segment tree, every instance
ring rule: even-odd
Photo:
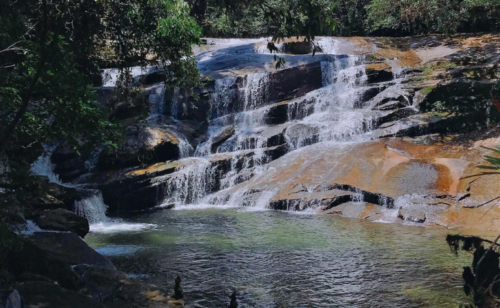
[[[114,125],[107,121],[104,109],[95,102],[92,84],[102,67],[112,66],[121,68],[127,78],[127,67],[134,65],[153,65],[161,67],[167,83],[185,86],[195,84],[199,79],[195,58],[191,52],[192,45],[198,43],[202,30],[189,15],[189,8],[183,0],[72,0],[31,0],[21,1],[7,0],[0,3],[0,149],[5,155],[10,156],[18,149],[29,145],[51,142],[57,139],[65,139],[76,147],[81,146],[83,138],[89,145],[108,140],[112,135]]]
[[[484,17],[492,19],[487,22],[490,27],[489,32],[498,26],[498,9],[500,6],[500,0],[405,0],[401,1],[397,0],[373,0],[366,6],[367,12],[367,25],[368,31],[382,31],[403,34],[436,33],[442,33],[449,34],[454,33],[459,30],[468,31],[474,30],[481,22],[474,13],[479,9]]]

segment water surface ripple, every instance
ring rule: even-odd
[[[228,298],[234,287],[238,292],[240,307],[457,307],[464,301],[461,284],[461,267],[471,261],[464,257],[457,257],[451,253],[445,241],[446,231],[442,229],[381,224],[317,215],[302,215],[269,211],[250,212],[240,209],[213,210],[170,211],[148,214],[134,219],[134,223],[154,223],[157,228],[139,232],[108,234],[91,234],[88,238],[89,243],[96,248],[120,245],[129,245],[142,248],[110,257],[120,270],[171,291],[174,277],[179,273],[183,278],[183,287],[188,300],[188,307],[227,307]]]

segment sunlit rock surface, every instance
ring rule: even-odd
[[[207,44],[195,48],[200,73],[211,79],[204,87],[191,92],[184,89],[168,89],[155,78],[155,70],[132,69],[148,100],[150,113],[147,121],[130,124],[126,138],[115,152],[100,154],[91,172],[78,178],[79,183],[99,188],[111,213],[126,213],[160,208],[232,205],[268,209],[325,213],[378,221],[417,224],[436,224],[451,228],[495,230],[500,211],[495,203],[477,207],[499,195],[498,176],[474,177],[488,150],[481,147],[499,145],[498,135],[499,107],[494,104],[500,74],[498,69],[500,40],[495,34],[477,37],[341,38],[319,37],[316,42],[324,51],[313,56],[301,54],[305,47],[296,45],[297,39],[288,40],[277,46],[287,63],[280,70],[275,67],[274,55],[267,50],[267,39],[207,39]],[[102,86],[114,87],[112,73]]]

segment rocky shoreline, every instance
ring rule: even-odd
[[[277,210],[303,210],[313,207],[332,214],[343,215],[343,206],[349,207],[353,198],[385,207],[385,200],[398,200],[410,208],[401,212],[402,221],[430,222],[449,228],[462,228],[480,231],[495,231],[494,222],[500,214],[497,209],[472,208],[498,196],[497,175],[474,178],[483,157],[489,153],[483,146],[494,147],[500,143],[497,136],[500,113],[497,105],[500,55],[498,35],[478,35],[435,36],[396,38],[337,38],[331,43],[329,38],[318,38],[325,51],[348,56],[315,55],[289,55],[285,44],[282,48],[289,65],[279,71],[268,65],[273,57],[263,52],[259,42],[239,46],[218,46],[217,41],[198,50],[200,72],[215,79],[191,94],[181,89],[159,91],[156,83],[143,83],[143,94],[150,104],[160,104],[162,112],[139,122],[135,111],[121,113],[128,126],[125,140],[115,149],[105,149],[96,157],[97,163],[90,174],[84,166],[86,158],[75,155],[62,144],[53,153],[52,160],[60,177],[100,191],[112,215],[124,215],[173,206],[178,201],[168,201],[173,193],[198,181],[204,182],[203,191],[193,196],[184,191],[183,202],[192,202],[204,195],[215,193],[214,204],[225,203],[230,195],[245,190],[240,206],[252,206],[270,186],[282,183],[267,204]],[[321,90],[330,66],[347,61],[357,61],[354,68],[363,67],[356,75],[342,78],[359,78],[353,86],[360,88],[353,111],[369,109],[374,115],[349,134],[370,133],[364,142],[337,153],[337,146],[317,154],[315,144],[321,144],[323,136],[316,125],[302,121],[314,113],[322,94]],[[359,212],[357,218],[380,219],[380,209],[367,207]],[[241,121],[258,121],[259,133],[241,132]],[[254,170],[262,166],[272,166],[277,172],[267,174],[264,183]],[[187,159],[200,149],[200,144],[207,148],[208,160]],[[438,204],[427,216],[419,210],[423,204]],[[284,161],[291,161],[298,160],[291,171],[281,167]],[[296,150],[296,142],[302,142],[312,148]],[[189,172],[196,168],[206,168],[195,175]],[[486,223],[478,223],[477,218],[484,215]],[[310,180],[318,173],[323,180]],[[324,164],[308,159],[312,155]],[[128,108],[126,103],[119,103],[121,109]],[[158,94],[165,92],[163,98],[158,101]],[[418,213],[403,214],[413,209]],[[100,89],[113,90],[109,85]]]
[[[172,208],[180,198],[187,203],[202,197],[189,192],[168,203],[173,191],[203,185],[203,194],[217,193],[214,203],[230,201],[233,194],[239,196],[243,206],[255,206],[269,187],[282,184],[264,203],[273,210],[302,211],[313,208],[322,213],[375,221],[382,219],[386,209],[396,211],[398,223],[414,223],[474,232],[498,231],[499,207],[477,206],[499,195],[499,175],[475,178],[476,167],[489,152],[482,147],[500,145],[497,123],[500,118],[499,91],[500,36],[488,34],[481,36],[462,35],[450,38],[438,36],[403,38],[339,38],[336,53],[355,57],[364,67],[364,89],[355,109],[370,108],[378,114],[361,126],[375,138],[343,147],[341,152],[321,143],[319,132],[299,121],[314,113],[314,105],[322,95],[310,96],[324,86],[324,63],[344,62],[346,57],[290,55],[286,47],[289,66],[279,71],[270,66],[272,55],[240,53],[242,46],[229,46],[235,51],[216,58],[217,44],[200,47],[199,58],[209,53],[209,60],[199,62],[200,71],[215,80],[231,77],[223,84],[212,81],[192,94],[182,89],[163,89],[153,73],[140,77],[141,98],[163,111],[144,120],[145,107],[138,101],[122,102],[113,97],[113,87],[103,83],[98,89],[99,101],[109,105],[114,117],[127,126],[125,139],[116,148],[79,155],[63,142],[51,153],[51,160],[60,179],[78,184],[78,189],[65,187],[39,179],[41,196],[27,203],[23,213],[13,213],[7,222],[14,228],[7,232],[10,240],[6,262],[8,286],[0,286],[0,307],[162,307],[173,304],[168,294],[172,292],[131,278],[114,267],[111,261],[87,245],[83,239],[89,231],[89,220],[75,214],[75,203],[89,196],[84,192],[100,190],[110,215],[129,215],[151,210]],[[238,132],[238,116],[256,110],[264,110],[260,124],[267,128],[247,139]],[[179,178],[190,180],[189,167],[200,163],[198,158],[189,159],[200,144],[205,144],[210,157],[202,162],[206,171],[196,174],[192,183],[179,185]],[[15,233],[28,227],[29,220],[42,229],[26,237]],[[295,151],[292,145],[305,134],[308,148]],[[209,127],[222,118],[227,121],[215,135]],[[267,166],[265,180],[258,176],[256,167]],[[23,297],[24,305],[13,305],[17,292]],[[218,107],[212,104],[214,96],[225,103]],[[258,44],[247,48],[258,50]],[[234,145],[244,141],[245,147]],[[245,194],[237,195],[244,188]],[[259,87],[251,88],[252,82]]]

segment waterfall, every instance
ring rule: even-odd
[[[50,183],[54,183],[57,184],[62,185],[62,183],[58,176],[54,171],[55,166],[51,161],[51,156],[53,152],[57,146],[58,145],[44,145],[44,151],[42,155],[32,164],[30,169],[30,173],[34,175],[43,176],[47,177]]]
[[[88,196],[81,200],[75,201],[74,208],[75,213],[88,219],[90,226],[90,231],[100,233],[109,233],[122,232],[139,231],[155,227],[155,225],[149,224],[134,224],[124,223],[116,219],[111,219],[106,216],[107,206],[104,202],[103,197],[101,192],[96,190],[90,190],[82,188],[78,185],[67,183],[62,183],[58,177],[54,172],[54,164],[52,164],[50,158],[56,146],[52,146],[44,145],[45,151],[31,166],[31,174],[45,176],[49,179],[50,182],[65,187],[79,190],[83,193]],[[28,221],[27,229],[23,233],[28,235],[42,231],[34,222]],[[94,155],[98,155],[103,147],[96,149],[86,165],[90,171],[94,164],[93,159]]]
[[[214,119],[210,122],[207,141],[200,144],[195,151],[196,158],[182,160],[183,164],[167,178],[164,205],[178,205],[200,203],[251,205],[260,208],[265,208],[276,192],[274,189],[264,191],[255,200],[246,199],[246,187],[236,191],[230,190],[253,177],[261,175],[266,172],[266,166],[271,160],[266,152],[269,148],[267,136],[271,136],[276,128],[267,125],[265,120],[272,106],[266,105],[269,80],[269,75],[265,73],[247,74],[236,90],[236,78],[225,78],[216,80],[211,99]],[[375,116],[371,109],[356,108],[359,97],[364,91],[367,78],[364,67],[357,56],[340,56],[329,62],[321,62],[323,88],[310,92],[303,97],[288,102],[288,122],[282,125],[284,139],[289,150],[295,150],[319,142],[340,142],[362,140],[361,134],[370,128],[366,123],[371,123],[371,117]],[[215,155],[211,153],[213,140],[232,127],[235,131],[228,139],[217,147]],[[222,154],[229,157],[229,166],[222,171],[216,171],[215,157]],[[239,112],[234,113],[234,99],[242,98],[242,106]],[[312,102],[312,112],[304,109],[311,108],[308,104],[302,104],[303,100]],[[223,197],[224,191],[233,191],[230,197]],[[215,190],[221,191],[212,195]]]
[[[202,158],[192,158],[188,160],[189,164],[177,168],[176,174],[167,179],[166,191],[165,195],[169,196],[162,203],[166,205],[175,204],[184,204],[196,202],[201,198],[210,193],[213,187],[216,178],[214,169],[211,162],[209,160]]]
[[[162,82],[163,83],[156,84],[150,87],[149,101],[150,109],[150,117],[164,113],[165,101],[166,89],[166,85]]]
[[[79,201],[75,201],[74,209],[77,214],[84,217],[88,220],[90,225],[110,221],[106,216],[107,207],[104,202],[101,192],[97,192],[91,196]]]
[[[364,65],[357,65],[359,58],[351,56],[346,58],[341,58],[333,63],[327,62],[321,63],[324,88],[308,93],[304,99],[314,101],[312,114],[301,119],[292,121],[286,132],[285,137],[289,146],[292,150],[318,142],[327,142],[334,141],[338,142],[355,141],[360,141],[364,138],[362,134],[369,129],[372,121],[378,114],[372,110],[364,108],[356,108],[356,104],[365,89],[364,85],[367,79]],[[288,115],[290,121],[293,114],[307,114],[306,110],[300,110],[300,105],[294,105],[295,110]]]
[[[153,224],[135,223],[126,223],[118,219],[112,219],[106,216],[108,206],[104,202],[101,191],[93,191],[91,196],[79,201],[75,201],[74,209],[77,214],[86,218],[89,222],[91,232],[98,233],[104,233],[108,234],[112,233],[141,231],[146,229],[150,229],[157,226]]]
[[[263,59],[268,56],[262,39],[250,50],[244,46],[226,51],[228,55],[252,53],[258,58],[253,64],[262,63],[265,70],[250,70],[243,76],[236,77],[240,71],[218,74],[209,98],[211,107],[206,139],[179,161],[179,167],[172,173],[158,180],[165,186],[163,206],[171,205],[197,208],[208,205],[225,206],[247,206],[256,209],[264,209],[277,200],[281,200],[287,196],[280,195],[280,188],[290,182],[296,184],[286,168],[300,169],[296,162],[301,161],[307,162],[314,161],[313,156],[320,161],[324,158],[314,152],[331,151],[341,155],[350,145],[375,140],[395,128],[378,128],[378,120],[392,112],[391,105],[387,109],[385,104],[404,104],[400,98],[407,97],[404,87],[404,70],[396,60],[387,60],[395,80],[378,82],[370,69],[370,79],[366,70],[367,59],[362,56],[343,55],[356,53],[357,43],[328,38],[319,38],[318,43],[323,50],[319,63],[321,74],[320,88],[306,91],[289,100],[274,101],[274,95],[281,88],[271,89],[271,85],[280,81]],[[321,200],[307,198],[322,189],[316,187],[292,192],[298,199],[283,201],[283,207],[291,209],[313,209],[323,206]],[[210,72],[212,62],[217,69],[221,65],[216,60],[224,55],[223,48],[202,53],[199,59],[201,72]],[[172,114],[178,114],[182,98],[177,88],[172,105]],[[364,191],[353,191],[350,198],[352,202],[364,201]],[[302,65],[300,56],[292,56],[288,66]],[[407,100],[408,108],[413,108],[411,100]],[[314,178],[314,183],[328,180]]]

